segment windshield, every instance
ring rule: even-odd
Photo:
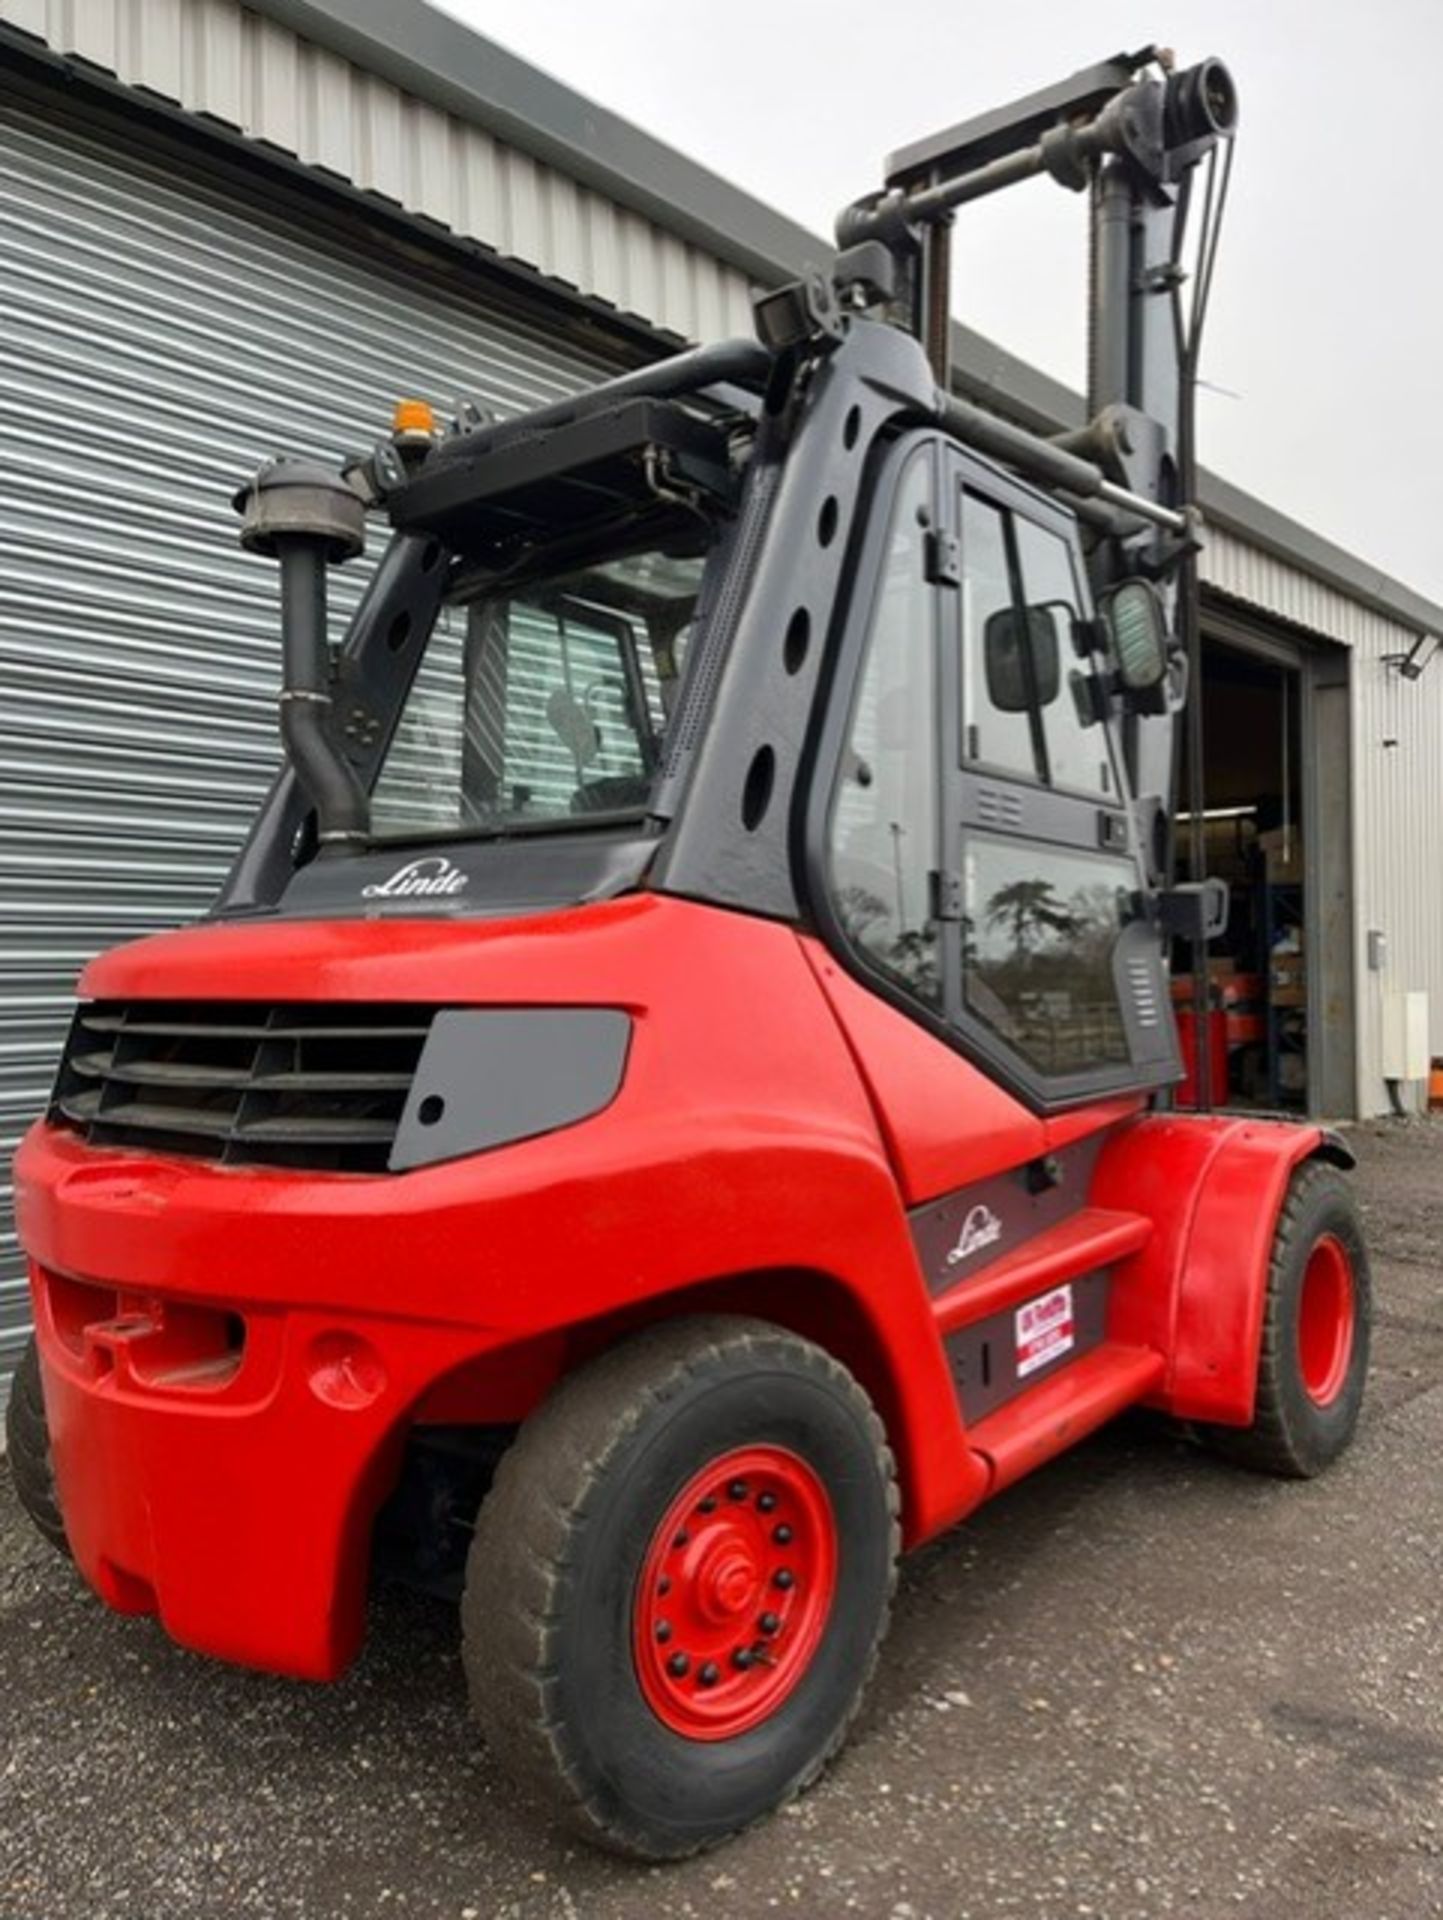
[[[502,590],[458,586],[439,611],[372,793],[372,837],[385,840],[558,825],[645,811],[676,695],[706,558],[649,550],[591,562],[566,573],[536,577]]]

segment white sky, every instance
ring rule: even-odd
[[[1202,372],[1219,389],[1199,396],[1200,450],[1204,463],[1424,593],[1443,601],[1443,549],[1436,534],[1443,413],[1443,232],[1436,209],[1443,0],[1148,0],[988,0],[867,0],[443,0],[447,11],[825,236],[840,205],[880,183],[881,157],[897,146],[1120,50],[1151,42],[1175,46],[1185,64],[1212,53],[1228,61],[1240,90],[1242,124]],[[1048,372],[1081,385],[1084,202],[1042,180],[962,211],[955,232],[957,314]]]

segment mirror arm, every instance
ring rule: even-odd
[[[1209,877],[1199,881],[1178,884],[1156,895],[1157,922],[1164,935],[1187,942],[1205,944],[1220,936],[1226,928],[1230,907],[1230,889],[1227,881],[1216,877]]]

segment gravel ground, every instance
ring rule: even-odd
[[[1417,1121],[1357,1129],[1380,1312],[1374,1376],[1359,1444],[1319,1483],[1287,1486],[1242,1476],[1140,1423],[1121,1423],[908,1562],[890,1643],[868,1706],[845,1755],[806,1800],[729,1849],[662,1871],[625,1866],[560,1840],[528,1818],[468,1725],[450,1609],[392,1591],[378,1596],[367,1654],[342,1685],[313,1689],[226,1669],[175,1650],[152,1624],[109,1617],[27,1529],[6,1487],[0,1494],[0,1909],[6,1919],[395,1916],[413,1920],[631,1920],[783,1913],[975,1920],[1014,1915],[1279,1920],[1418,1920],[1443,1914],[1443,1264],[1443,1127]]]

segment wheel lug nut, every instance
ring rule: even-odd
[[[667,1663],[667,1667],[670,1674],[677,1678],[682,1678],[689,1672],[690,1664],[688,1656],[683,1652],[677,1652],[670,1657]]]
[[[654,1631],[656,1640],[660,1643],[664,1644],[672,1638],[672,1627],[668,1620],[663,1619],[656,1622]]]
[[[657,1591],[659,1595],[664,1596],[670,1593],[671,1587],[671,1581],[668,1576],[662,1575],[659,1579],[657,1585]]]
[[[681,1530],[674,1537],[672,1543],[673,1548],[678,1549],[683,1548],[689,1544],[691,1536],[686,1530]]]
[[[765,1492],[758,1496],[757,1505],[759,1510],[764,1513],[771,1513],[777,1505],[777,1496],[770,1492]]]
[[[715,1498],[709,1496],[698,1502],[697,1512],[704,1514],[710,1514],[716,1510],[717,1503]]]
[[[739,1670],[744,1671],[750,1668],[754,1662],[755,1656],[749,1648],[739,1647],[732,1654],[732,1664]]]
[[[791,1543],[793,1536],[792,1528],[784,1523],[775,1527],[772,1538],[776,1544],[785,1546]]]
[[[715,1663],[708,1661],[698,1671],[697,1678],[700,1685],[707,1687],[715,1685],[720,1676],[719,1669]]]
[[[766,1635],[776,1634],[780,1626],[779,1616],[773,1612],[768,1611],[762,1613],[758,1620],[759,1630]]]
[[[733,1481],[729,1484],[728,1491],[730,1498],[734,1501],[744,1501],[748,1494],[748,1489],[745,1481],[739,1479]]]
[[[795,1583],[795,1578],[792,1572],[786,1568],[779,1568],[773,1576],[773,1584],[779,1589],[784,1591],[792,1588]]]

